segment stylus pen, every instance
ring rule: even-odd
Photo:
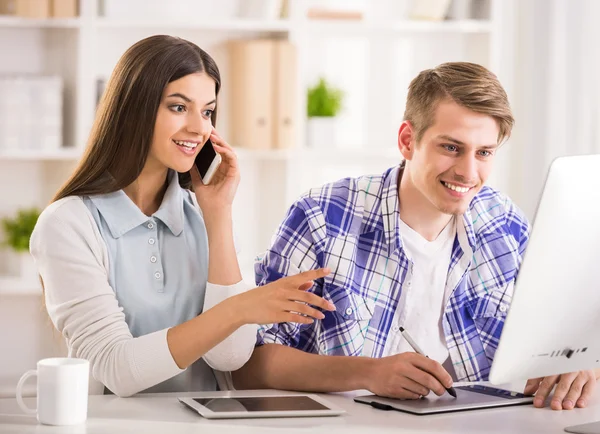
[[[426,357],[427,357],[417,344],[403,327],[400,327],[399,329],[402,335],[413,349],[415,352]],[[450,388],[445,388],[448,393],[455,398],[457,397],[456,390],[452,387],[448,387]]]

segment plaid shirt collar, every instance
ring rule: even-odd
[[[398,188],[405,166],[404,160],[400,165],[394,168],[387,173],[383,181],[381,200],[381,213],[383,225],[383,232],[389,255],[397,250],[402,248],[402,241],[399,230],[399,199]],[[471,215],[471,210],[469,207],[462,217],[462,228],[458,228],[459,238],[459,244],[464,252],[475,251],[477,243],[475,233],[475,229]],[[363,222],[365,228],[372,230],[378,229],[376,225],[369,225],[368,222]],[[485,221],[481,221],[477,220],[478,226],[485,227]],[[395,216],[395,218],[388,218],[385,216]]]

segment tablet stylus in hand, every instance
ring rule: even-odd
[[[409,344],[414,350],[417,353],[426,357],[428,357],[420,348],[408,333],[403,327],[399,327],[400,331],[403,336]],[[456,390],[452,387],[448,387],[450,388],[445,388],[448,393],[455,398],[457,397]]]

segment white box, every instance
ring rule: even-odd
[[[62,147],[62,133],[63,83],[61,78],[57,76],[5,76],[0,78],[0,149],[54,150]]]

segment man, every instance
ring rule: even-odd
[[[494,75],[481,66],[469,63],[447,63],[420,73],[410,84],[404,120],[399,129],[398,145],[405,162],[381,175],[342,180],[310,191],[291,207],[270,248],[256,268],[258,284],[265,284],[284,276],[311,269],[329,266],[331,274],[315,282],[313,291],[335,304],[337,310],[310,324],[279,323],[259,332],[258,346],[248,364],[233,375],[237,388],[269,388],[327,392],[366,389],[378,395],[415,399],[432,391],[440,396],[454,381],[487,380],[529,235],[529,223],[522,213],[508,198],[484,185],[490,174],[497,149],[510,134],[514,121],[505,91]],[[593,393],[598,372],[587,371],[528,381],[525,393],[536,394],[534,404],[540,408],[557,383],[551,404],[553,409],[584,407]],[[402,326],[430,358],[416,353],[400,332]]]

